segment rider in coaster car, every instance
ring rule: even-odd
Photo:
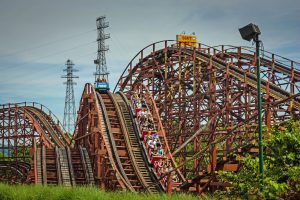
[[[141,110],[139,113],[140,121],[142,125],[145,121],[146,119],[146,113],[147,115],[146,111]]]
[[[149,142],[147,141],[152,140],[152,136],[149,131],[146,137],[146,141]]]
[[[158,138],[154,138],[153,140],[153,144],[155,145],[155,148],[158,142],[159,144]]]
[[[137,108],[139,103],[139,98],[136,92],[134,92],[133,97],[133,99],[134,107]]]
[[[152,138],[155,139],[155,138],[159,139],[159,137],[157,133],[153,133],[155,134],[152,134]]]
[[[153,151],[155,146],[152,139],[151,139],[147,141],[148,147],[148,151],[154,152]]]
[[[159,143],[156,144],[157,148],[157,155],[159,156],[163,156],[164,154],[162,147],[163,146]]]
[[[141,102],[142,109],[143,108],[147,108],[146,102],[144,98],[145,97],[142,97]]]
[[[148,130],[152,131],[153,129],[154,131],[154,126],[153,121],[149,120],[149,117],[148,120],[148,128],[147,126]]]

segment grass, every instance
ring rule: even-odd
[[[0,184],[0,200],[90,200],[88,199],[95,200],[111,199],[114,200],[151,200],[182,200],[180,199],[189,200],[198,200],[201,198],[185,194],[173,194],[171,197],[165,194],[161,194],[149,195],[141,193],[123,192],[122,191],[114,192],[106,192],[98,188],[88,187],[73,187],[73,188],[53,186],[29,185],[12,185]]]

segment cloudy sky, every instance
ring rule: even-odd
[[[48,106],[62,120],[64,106],[65,86],[62,79],[64,64],[67,59],[71,59],[79,71],[76,75],[80,76],[75,87],[76,107],[77,107],[85,82],[93,82],[93,73],[95,69],[93,61],[96,57],[97,46],[96,39],[97,34],[95,21],[98,16],[105,15],[110,24],[106,32],[111,34],[111,38],[106,42],[110,47],[107,57],[107,62],[110,73],[111,86],[115,84],[122,71],[129,61],[140,49],[153,42],[166,39],[175,39],[176,34],[183,32],[190,33],[195,32],[199,42],[210,45],[226,44],[239,45],[252,45],[240,38],[238,28],[252,22],[258,24],[262,32],[261,38],[264,42],[265,49],[297,61],[300,61],[300,0],[177,0],[57,0],[0,0],[0,104],[11,102],[36,101]]]

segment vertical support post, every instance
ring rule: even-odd
[[[172,194],[172,172],[168,174],[167,179],[167,191],[166,191],[169,196],[173,195]]]
[[[212,56],[210,56],[209,64],[208,68],[209,78],[209,95],[210,93],[209,102],[209,120],[212,120],[214,117],[216,113],[216,73],[214,67],[213,69],[212,60]],[[217,159],[217,151],[215,143],[210,145],[211,167],[211,173],[214,173],[216,167]],[[214,119],[209,125],[209,132],[210,136],[209,136],[211,141],[214,141],[216,136],[215,133],[216,123],[216,119]]]
[[[272,69],[268,68],[268,81],[266,87],[266,99],[265,97],[267,104],[267,105],[265,109],[265,123],[268,129],[271,128],[271,116],[270,99],[270,85],[272,77],[273,67],[271,68]]]
[[[294,67],[294,63],[295,62],[291,61],[291,71],[290,86],[290,92],[293,96],[294,95],[295,81],[294,77],[295,75],[294,76],[295,72]],[[294,118],[293,107],[293,99],[290,103],[289,107],[290,109],[290,114],[292,118]]]
[[[37,183],[38,176],[37,167],[37,159],[36,150],[37,152],[36,145],[36,141],[34,137],[33,139],[33,150],[32,148],[33,154],[34,168],[34,181],[36,185]]]
[[[192,57],[193,61],[193,76],[192,74],[193,78],[193,94],[195,97],[196,89],[196,62],[195,64],[196,60],[196,50],[194,47],[193,52],[193,59]]]
[[[132,62],[130,62],[129,75],[131,74],[130,81],[129,80],[130,84],[130,88],[132,91],[133,87],[133,84],[132,75],[133,77],[132,72]]]

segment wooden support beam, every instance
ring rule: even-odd
[[[235,172],[238,171],[240,165],[238,164],[224,164],[223,169],[223,171],[231,172]]]

